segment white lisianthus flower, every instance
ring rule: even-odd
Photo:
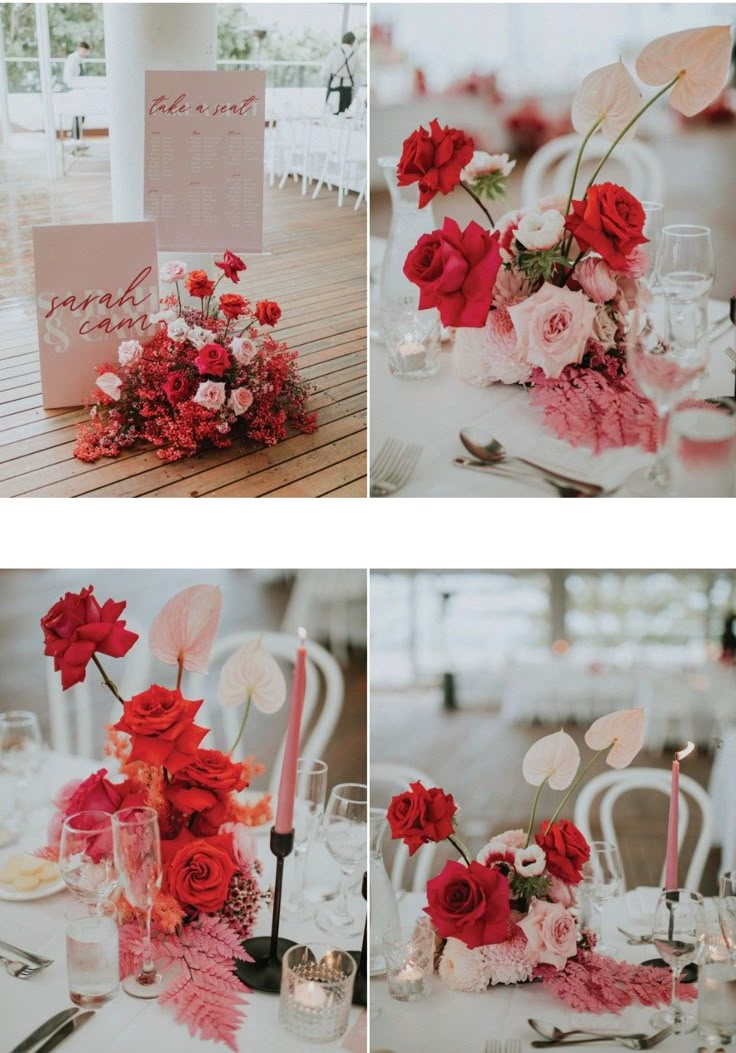
[[[515,853],[514,866],[517,874],[524,877],[533,877],[540,876],[544,871],[546,864],[546,857],[544,852],[541,847],[535,844],[531,844],[526,847],[517,849]]]
[[[167,335],[173,340],[178,343],[184,342],[189,337],[189,327],[186,321],[182,318],[177,318],[172,321],[167,323]]]
[[[516,229],[516,239],[529,249],[534,250],[542,250],[551,248],[560,241],[564,230],[564,218],[558,210],[550,209],[542,212],[531,208],[523,214]]]
[[[138,361],[143,352],[142,346],[137,340],[123,341],[119,346],[118,351],[118,360],[123,367],[133,364]]]

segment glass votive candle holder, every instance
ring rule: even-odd
[[[119,944],[116,914],[113,905],[105,903],[99,906],[97,913],[91,911],[87,903],[75,902],[68,907],[65,913],[66,923],[66,957],[69,994],[71,1001],[80,1006],[91,1008],[97,1008],[109,1002],[117,994],[119,985]]]
[[[347,1030],[357,967],[357,961],[346,951],[323,944],[315,943],[308,945],[298,945],[289,948],[283,956],[279,1012],[279,1021],[285,1029],[307,1041],[318,1042],[331,1042],[342,1036]]]
[[[389,370],[396,377],[407,379],[420,379],[429,377],[437,373],[440,367],[441,339],[441,328],[438,316],[432,311],[421,312],[406,308],[384,314],[384,328],[388,352]]]
[[[428,996],[431,991],[434,962],[434,933],[428,918],[418,918],[411,926],[387,930],[383,941],[386,963],[389,994],[398,1001],[411,1002]]]
[[[684,407],[672,416],[673,479],[674,491],[677,497],[731,497],[736,493],[736,404],[724,401],[716,404],[703,403]]]

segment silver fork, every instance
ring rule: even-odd
[[[512,1040],[507,1040],[505,1044],[504,1053],[521,1053],[521,1044],[519,1040],[515,1039],[510,1039]]]
[[[371,466],[370,473],[370,490],[371,496],[382,497],[391,495],[403,486],[409,479],[421,454],[421,447],[390,438],[385,442]]]
[[[502,1043],[497,1040],[487,1040],[484,1045],[484,1049],[483,1053],[502,1053]]]
[[[0,947],[9,952],[20,956],[27,959],[31,963],[36,964],[40,967],[46,967],[53,964],[53,960],[49,958],[42,956],[13,945],[4,940],[0,939]]]
[[[0,955],[0,963],[4,964],[9,975],[18,978],[27,978],[40,971],[43,967],[39,965],[32,965],[16,959],[10,959]]]

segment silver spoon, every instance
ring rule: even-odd
[[[601,486],[569,477],[548,469],[541,465],[520,457],[509,457],[502,444],[487,432],[476,428],[465,428],[460,431],[460,439],[468,451],[477,459],[490,464],[497,464],[504,461],[522,464],[551,481],[564,485],[572,486],[576,489],[591,496],[600,496],[605,492]]]
[[[573,1035],[582,1035],[599,1038],[618,1039],[639,1039],[647,1037],[642,1033],[632,1033],[616,1034],[608,1031],[577,1029],[565,1031],[539,1020],[530,1018],[527,1023],[541,1036],[550,1041],[558,1041],[563,1040]]]

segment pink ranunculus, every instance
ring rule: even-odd
[[[516,164],[516,160],[510,160],[508,153],[490,155],[484,151],[475,151],[471,161],[461,172],[461,180],[471,182],[480,177],[498,172],[505,178],[509,176]]]
[[[233,839],[234,855],[238,866],[243,870],[249,869],[255,862],[258,856],[256,839],[245,824],[234,822],[226,822],[219,827],[218,834],[231,834]]]
[[[647,249],[640,245],[634,248],[632,252],[625,258],[625,265],[619,268],[619,273],[624,276],[636,279],[644,277],[647,271],[649,262],[649,254]]]
[[[240,365],[247,365],[258,355],[258,348],[254,341],[246,337],[234,337],[231,342],[230,347],[234,358]]]
[[[547,897],[551,902],[560,904],[563,908],[568,908],[573,905],[574,899],[572,892],[569,886],[559,878],[555,876],[549,876],[548,880]]]
[[[563,969],[567,961],[576,954],[577,930],[575,921],[571,914],[560,904],[533,899],[528,914],[517,923],[526,936],[529,956],[538,963],[553,965],[557,969]]]
[[[199,384],[197,391],[193,399],[194,402],[210,410],[215,411],[221,408],[225,401],[225,390],[226,386],[224,382],[220,382],[207,381]]]
[[[188,272],[188,267],[186,263],[177,260],[167,262],[160,270],[159,275],[160,281],[164,283],[174,283],[182,279]]]
[[[546,281],[540,289],[525,301],[508,308],[521,346],[525,348],[529,362],[541,367],[547,377],[557,378],[566,365],[581,362],[585,352],[586,343],[591,333],[596,308],[582,292],[574,292],[566,288],[559,288]]]
[[[543,250],[551,248],[559,242],[564,230],[564,218],[559,211],[552,209],[543,211],[536,209],[527,209],[516,227],[516,239],[529,250]]]
[[[610,267],[601,257],[588,256],[576,265],[573,276],[587,296],[597,304],[605,303],[613,299],[618,291],[618,287]]]
[[[135,340],[129,340],[121,343],[118,348],[118,360],[121,365],[125,367],[136,363],[143,353],[143,348],[139,341]]]
[[[514,849],[519,848],[524,846],[526,842],[526,834],[524,830],[519,828],[505,831],[500,834],[495,835],[494,839],[502,842],[510,848]]]
[[[232,390],[228,403],[229,407],[232,409],[236,416],[240,416],[248,410],[253,403],[254,399],[252,392],[247,388],[237,388]]]
[[[97,377],[96,385],[104,394],[115,401],[120,400],[120,389],[122,385],[122,379],[112,372],[107,372]]]

